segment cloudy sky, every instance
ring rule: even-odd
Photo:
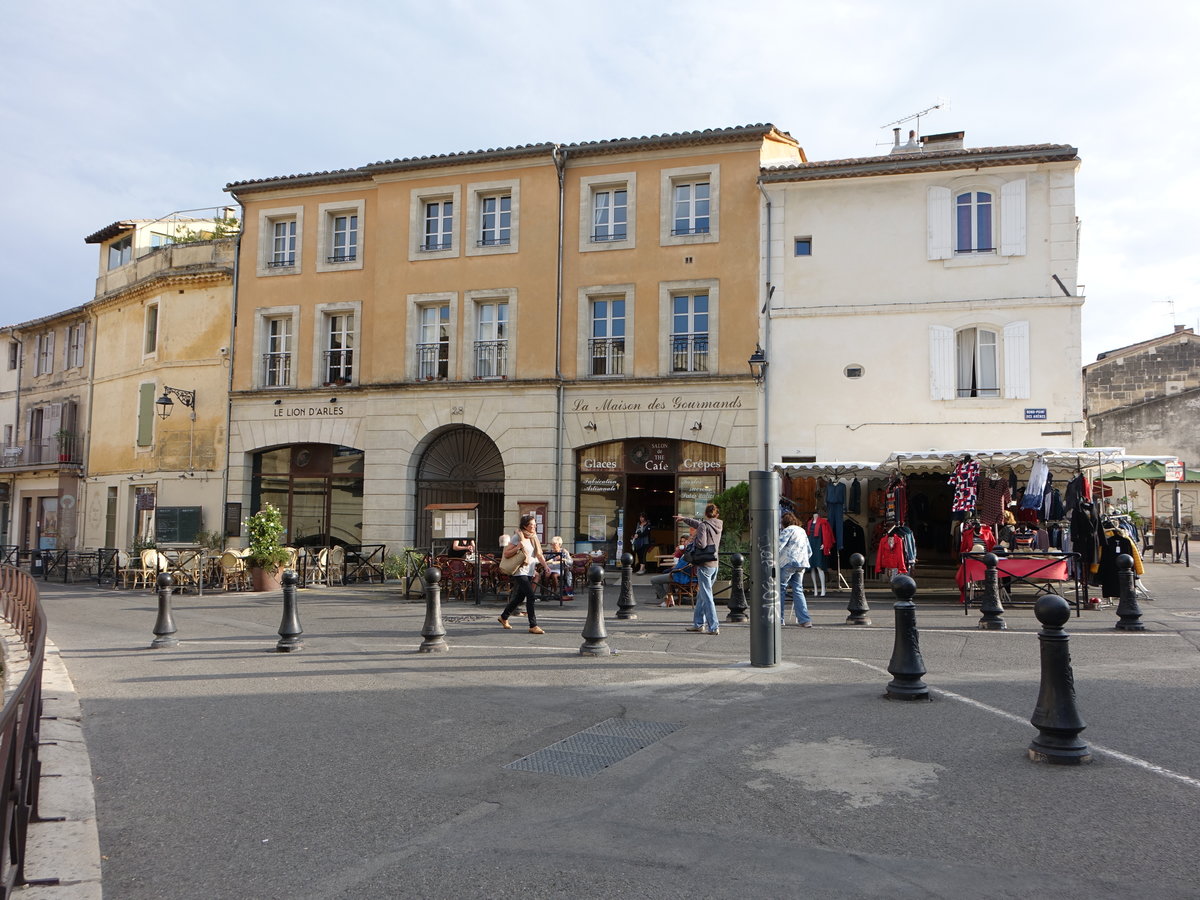
[[[113,221],[225,204],[229,181],[356,166],[377,160],[548,141],[571,142],[767,122],[793,133],[812,160],[886,153],[892,121],[943,101],[947,106],[921,119],[921,133],[965,130],[968,147],[1050,142],[1074,144],[1084,160],[1077,181],[1077,212],[1082,221],[1080,280],[1086,287],[1082,357],[1168,332],[1174,323],[1200,327],[1200,263],[1192,198],[1200,192],[1200,66],[1200,4],[1146,0],[1133,6],[1113,0],[1013,0],[1002,5],[882,0],[608,0],[597,5],[553,0],[363,0],[268,2],[245,0],[181,4],[127,0],[120,2],[7,3],[0,52],[8,67],[0,89],[0,158],[8,175],[0,233],[13,254],[0,279],[0,322],[19,322],[84,303],[92,297],[99,253],[82,238]]]

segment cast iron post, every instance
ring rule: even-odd
[[[985,566],[983,595],[980,608],[982,614],[977,627],[982,630],[1006,630],[1007,626],[1003,616],[1004,610],[1000,600],[1000,592],[998,568],[998,557],[994,554],[989,552],[982,557]]]
[[[1066,600],[1056,595],[1044,595],[1035,604],[1035,616],[1043,626],[1039,633],[1041,664],[1040,690],[1036,708],[1030,721],[1039,732],[1028,748],[1028,756],[1033,761],[1064,765],[1076,765],[1091,761],[1090,749],[1078,736],[1086,727],[1077,710],[1067,633],[1063,627],[1070,618],[1070,606]]]
[[[442,575],[440,568],[436,566],[431,566],[425,571],[426,593],[426,614],[421,633],[424,639],[418,650],[424,653],[448,651],[449,647],[444,638],[446,632],[442,624],[440,602],[440,582]]]
[[[847,609],[849,613],[845,624],[858,625],[872,625],[869,615],[870,610],[866,600],[864,567],[866,558],[860,553],[853,553],[849,560],[851,566],[850,587],[850,596]]]
[[[171,595],[173,583],[170,573],[160,572],[157,576],[156,582],[158,597],[158,615],[153,632],[156,636],[151,645],[151,649],[174,648],[179,642],[174,636],[176,631],[171,612]]]
[[[621,557],[621,585],[616,616],[617,619],[636,619],[637,615],[632,611],[636,608],[636,603],[633,597],[632,582],[632,573],[633,555],[625,551]]]
[[[757,667],[770,667],[780,664],[781,628],[782,624],[777,561],[778,557],[780,479],[776,471],[750,471],[749,476],[749,518],[751,541],[751,580],[753,592],[750,608],[751,665]]]
[[[739,553],[735,553],[730,556],[731,574],[730,598],[727,606],[728,610],[726,618],[728,622],[746,622],[748,608],[745,595],[744,572],[744,557]]]
[[[1140,632],[1146,630],[1146,626],[1141,621],[1142,613],[1136,597],[1136,584],[1132,557],[1128,554],[1121,554],[1117,558],[1119,589],[1119,603],[1116,611],[1118,618],[1115,628],[1119,630]]]
[[[919,637],[916,620],[916,606],[913,600],[916,590],[916,582],[908,575],[896,574],[889,583],[898,601],[894,604],[895,622],[894,648],[887,671],[895,677],[887,686],[885,695],[888,699],[905,700],[930,700],[929,691],[921,677],[927,672],[919,646]]]
[[[603,567],[595,564],[588,567],[587,574],[589,583],[588,610],[582,635],[585,639],[579,651],[582,656],[607,656],[612,652],[607,642],[607,635],[604,622],[603,599]]]
[[[299,636],[303,633],[298,616],[296,597],[298,577],[295,571],[289,569],[284,571],[281,578],[283,599],[283,610],[281,622],[278,632],[281,637],[276,646],[277,652],[287,652],[303,649],[303,643]]]

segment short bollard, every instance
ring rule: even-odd
[[[1133,568],[1133,558],[1128,554],[1120,554],[1116,561],[1118,571],[1119,601],[1117,609],[1118,621],[1115,626],[1116,630],[1144,632],[1147,627],[1141,622],[1142,612],[1136,598],[1136,578]]]
[[[744,556],[739,553],[733,553],[730,559],[731,567],[731,588],[726,621],[733,623],[747,622],[749,608],[746,598],[744,576]]]
[[[617,606],[616,618],[624,620],[636,619],[637,615],[633,611],[636,607],[636,603],[633,597],[632,582],[632,571],[633,555],[627,552],[621,556],[621,586]]]
[[[156,582],[158,597],[158,614],[153,632],[156,636],[151,645],[151,649],[173,648],[180,642],[174,637],[176,630],[171,611],[171,596],[173,585],[173,580],[169,573],[162,572],[158,574]]]
[[[1030,721],[1039,732],[1028,748],[1028,756],[1033,761],[1064,765],[1077,765],[1091,761],[1090,749],[1078,736],[1086,727],[1077,710],[1067,633],[1063,627],[1070,618],[1070,606],[1066,600],[1056,595],[1045,595],[1035,604],[1035,616],[1043,626],[1039,634],[1041,665],[1041,681],[1037,705]]]
[[[982,557],[985,567],[983,592],[980,608],[982,614],[977,627],[982,630],[1007,630],[1007,625],[1003,617],[1004,610],[1000,598],[1000,592],[998,566],[998,557],[994,554],[989,552]]]
[[[276,652],[289,652],[302,649],[303,643],[299,636],[303,633],[298,616],[296,597],[296,592],[298,577],[296,572],[290,569],[284,571],[281,578],[283,599],[283,610],[281,623],[278,631],[280,638],[276,645]]]
[[[901,700],[930,700],[929,691],[921,677],[927,672],[919,646],[919,636],[916,621],[916,606],[913,601],[916,591],[916,582],[908,575],[898,574],[891,579],[891,588],[898,601],[894,604],[895,618],[895,631],[894,648],[887,670],[894,678],[887,686],[885,695],[888,699]]]
[[[582,656],[607,656],[612,652],[607,642],[607,635],[604,622],[603,599],[603,568],[599,565],[593,565],[588,568],[587,575],[589,583],[588,602],[588,610],[582,635],[585,639],[579,651]]]
[[[417,650],[424,653],[448,651],[449,647],[444,638],[445,632],[441,618],[440,595],[440,582],[442,575],[440,568],[436,566],[430,566],[426,571],[424,576],[426,584],[426,614],[421,633],[424,640]]]
[[[846,620],[846,624],[855,625],[871,625],[870,612],[866,598],[864,569],[865,557],[859,553],[853,553],[849,560],[851,568],[850,583],[850,596],[847,608],[849,614]]]

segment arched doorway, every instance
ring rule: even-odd
[[[325,444],[297,444],[254,453],[252,476],[252,511],[258,511],[266,500],[281,510],[286,541],[293,546],[356,545],[362,543],[363,497],[363,451],[348,447]]]
[[[433,438],[420,459],[416,476],[417,495],[415,532],[417,547],[430,548],[432,543],[431,520],[424,507],[434,503],[478,503],[478,545],[484,553],[494,550],[497,539],[504,529],[504,467],[502,457],[494,442],[483,432],[470,426],[455,426]]]

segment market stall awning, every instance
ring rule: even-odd
[[[1060,447],[1028,447],[1024,448],[974,448],[897,451],[890,454],[882,464],[885,470],[896,471],[944,470],[965,455],[991,466],[1028,466],[1039,457],[1052,468],[1089,468],[1107,465],[1120,460],[1126,454],[1123,447],[1080,448]]]
[[[827,461],[823,462],[793,463],[775,463],[772,467],[775,471],[793,477],[861,478],[873,475],[882,474],[886,471],[881,463],[862,461]]]
[[[1104,475],[1103,480],[1109,482],[1117,482],[1125,480],[1138,480],[1150,482],[1165,482],[1165,463],[1154,461],[1130,465],[1119,471],[1114,471]],[[1200,482],[1200,470],[1184,468],[1184,482]]]

